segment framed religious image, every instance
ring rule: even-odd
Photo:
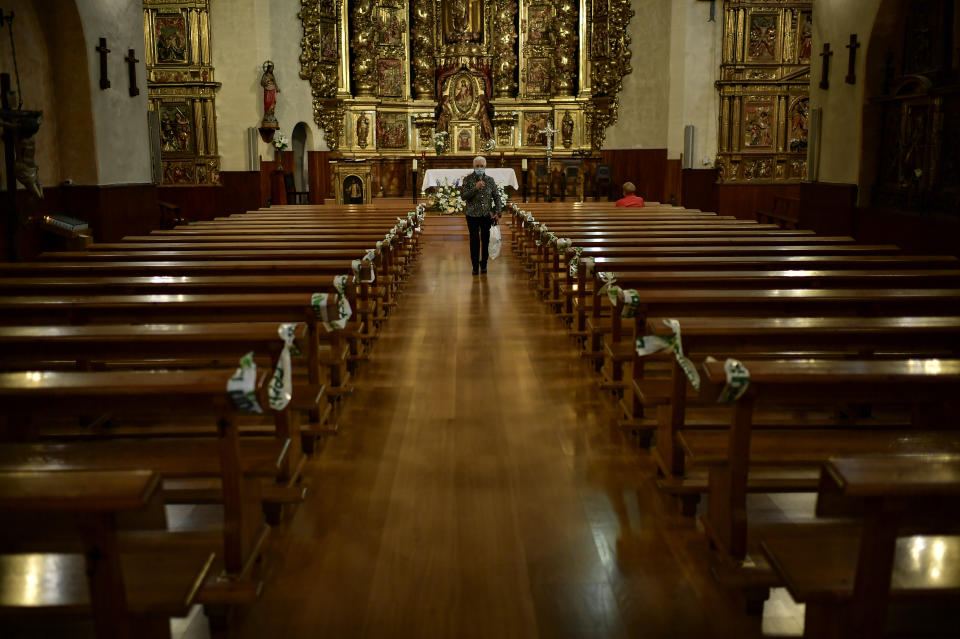
[[[386,46],[403,46],[403,35],[406,29],[406,23],[402,18],[399,10],[394,8],[383,9],[379,17],[378,34],[378,44]]]
[[[812,48],[812,14],[809,12],[803,12],[800,17],[798,32],[798,42],[797,59],[799,63],[810,63]]]
[[[778,59],[779,26],[779,14],[757,12],[750,14],[747,47],[747,57],[751,60],[756,61],[773,62]]]
[[[800,152],[805,153],[808,145],[808,131],[809,97],[797,97],[791,103],[789,109],[787,126],[789,145],[790,152]]]
[[[380,149],[406,149],[409,145],[409,127],[406,113],[378,113],[376,120],[376,129],[377,147]]]
[[[464,152],[469,153],[473,152],[473,144],[474,132],[472,128],[462,128],[458,130],[456,140],[456,145],[457,152]]]
[[[445,43],[450,44],[469,42],[483,42],[483,0],[450,0],[441,4],[443,33]]]
[[[196,183],[195,168],[193,161],[183,161],[163,162],[163,184],[174,184],[187,185]]]
[[[336,19],[336,8],[337,0],[321,0],[318,4],[319,14],[322,17]]]
[[[193,124],[192,109],[187,102],[171,104],[162,104],[158,107],[160,126],[161,150],[164,155],[175,154],[188,154],[193,152]]]
[[[459,73],[451,78],[447,83],[454,106],[460,118],[465,118],[472,115],[477,98],[478,90],[474,78],[468,73]]]
[[[394,59],[380,59],[377,67],[378,73],[379,95],[383,97],[403,97],[403,83],[401,65],[401,61]]]
[[[763,149],[772,148],[774,143],[774,124],[776,120],[773,105],[773,98],[745,98],[743,114],[743,148]]]
[[[175,13],[156,13],[154,20],[155,58],[158,64],[185,64],[189,62],[188,49],[189,40],[186,15],[180,12]]]
[[[541,133],[551,121],[551,114],[548,110],[547,112],[525,112],[523,115],[523,146],[533,146],[546,147],[547,143],[547,137],[546,133]]]
[[[547,3],[529,5],[527,12],[527,22],[526,43],[530,45],[545,45],[549,44],[550,34],[550,28],[552,21],[552,6]]]
[[[321,19],[319,27],[320,43],[320,57],[325,60],[338,61],[337,35],[337,26],[335,21],[330,19]]]
[[[526,72],[526,86],[528,95],[545,95],[549,93],[550,87],[551,62],[549,58],[532,58],[528,60]]]
[[[594,58],[604,58],[609,56],[609,39],[608,20],[609,14],[607,0],[593,0],[591,51]]]

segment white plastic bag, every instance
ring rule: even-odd
[[[494,260],[500,255],[501,249],[501,233],[499,225],[493,225],[490,229],[488,248],[489,259]]]

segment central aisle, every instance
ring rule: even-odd
[[[449,233],[425,233],[423,255],[400,303],[361,373],[340,422],[340,431],[314,459],[306,476],[311,492],[289,523],[271,539],[265,595],[242,620],[244,637],[455,637],[459,638],[753,636],[760,630],[718,589],[705,571],[707,547],[689,519],[684,521],[654,488],[652,463],[617,430],[611,402],[601,395],[563,330],[536,299],[517,270],[507,245],[486,276],[471,276],[465,234]]]

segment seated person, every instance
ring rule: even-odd
[[[616,207],[644,207],[645,205],[643,199],[635,194],[636,188],[632,182],[627,182],[623,184],[623,189],[624,197],[616,202]]]

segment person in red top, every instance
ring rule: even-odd
[[[623,186],[624,197],[616,202],[616,207],[644,207],[645,205],[644,200],[635,194],[636,188],[632,182],[626,182]]]

